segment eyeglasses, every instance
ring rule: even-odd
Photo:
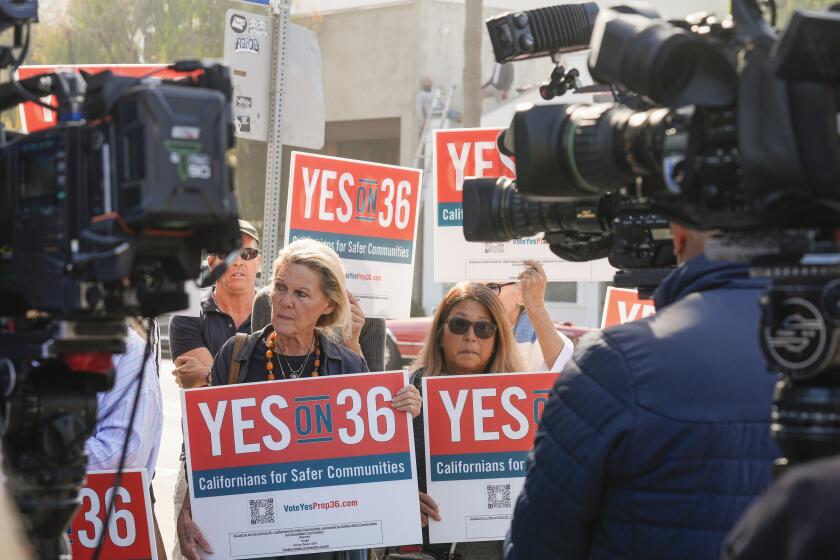
[[[518,282],[512,281],[513,282],[501,283],[488,283],[484,285],[493,291],[499,296],[501,294],[501,290],[506,286],[515,284]]]
[[[454,317],[450,317],[446,322],[449,329],[454,335],[464,335],[472,326],[475,336],[481,339],[491,339],[495,334],[497,329],[497,325],[488,321],[481,321],[473,322],[462,318]]]
[[[261,254],[261,250],[254,248],[247,247],[240,250],[239,255],[243,260],[248,261],[254,259]],[[224,259],[228,256],[226,253],[213,253],[217,258]]]

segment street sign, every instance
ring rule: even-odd
[[[225,13],[224,61],[230,66],[233,90],[232,109],[236,136],[240,138],[264,141],[268,139],[270,101],[269,96],[270,87],[268,80],[271,74],[271,53],[272,21],[270,17],[239,10],[231,9]]]

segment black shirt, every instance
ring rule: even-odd
[[[266,367],[267,357],[266,359],[267,346],[265,337],[260,337],[253,349],[248,365],[246,376],[242,382],[249,383],[268,381],[268,371]],[[292,356],[287,358],[293,368],[300,368],[302,360],[307,356]],[[274,371],[276,380],[284,379],[276,359],[275,360]],[[313,367],[308,367],[303,370],[301,377],[310,377]],[[219,385],[227,383],[227,379],[218,378],[213,380],[212,385]],[[306,361],[314,366],[314,354]],[[284,361],[284,368],[287,369]]]
[[[171,317],[169,331],[171,355],[173,360],[188,351],[202,347],[207,348],[214,357],[221,348],[224,343],[238,332],[250,334],[251,330],[251,320],[250,316],[237,328],[232,317],[219,309],[214,297],[214,288],[209,288],[202,293],[201,310],[198,317],[175,315]]]

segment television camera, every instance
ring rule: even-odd
[[[731,17],[698,14],[679,21],[663,21],[654,11],[634,3],[598,11],[594,4],[559,6],[503,15],[486,22],[498,62],[560,53],[588,41],[590,75],[616,92],[634,92],[645,106],[635,107],[620,103],[537,106],[519,110],[500,142],[516,157],[517,192],[526,197],[516,203],[499,185],[465,199],[465,225],[481,223],[474,238],[492,234],[501,239],[540,231],[564,244],[563,236],[586,235],[588,222],[571,218],[581,206],[603,208],[598,198],[618,194],[668,219],[698,229],[719,231],[706,250],[711,258],[750,262],[753,274],[771,278],[762,302],[761,343],[772,369],[781,373],[772,412],[772,431],[790,462],[840,453],[840,201],[840,136],[838,132],[838,101],[840,97],[840,11],[796,11],[783,33],[775,31],[775,3],[752,0],[733,0]],[[600,244],[606,228],[602,226],[589,239]],[[599,223],[610,215],[598,210]],[[551,246],[560,255],[564,248]]]
[[[0,85],[0,110],[30,101],[57,113],[57,126],[28,134],[0,130],[0,407],[5,469],[38,558],[57,558],[67,553],[65,531],[76,509],[87,462],[83,445],[97,422],[96,392],[109,389],[113,382],[111,354],[123,352],[127,317],[151,317],[188,306],[184,282],[199,277],[202,251],[224,252],[233,260],[240,242],[232,169],[234,139],[230,105],[231,89],[229,71],[223,65],[186,60],[168,67],[184,74],[183,79],[129,78],[106,72],[91,74],[60,71]],[[0,31],[10,30],[12,44],[0,48],[0,64],[13,74],[27,55],[31,25],[37,20],[37,0],[0,0]],[[42,101],[53,95],[55,106]]]

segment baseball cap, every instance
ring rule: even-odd
[[[257,230],[254,225],[249,222],[245,220],[239,219],[239,228],[241,233],[248,236],[252,238],[259,244],[260,242],[259,236]]]

